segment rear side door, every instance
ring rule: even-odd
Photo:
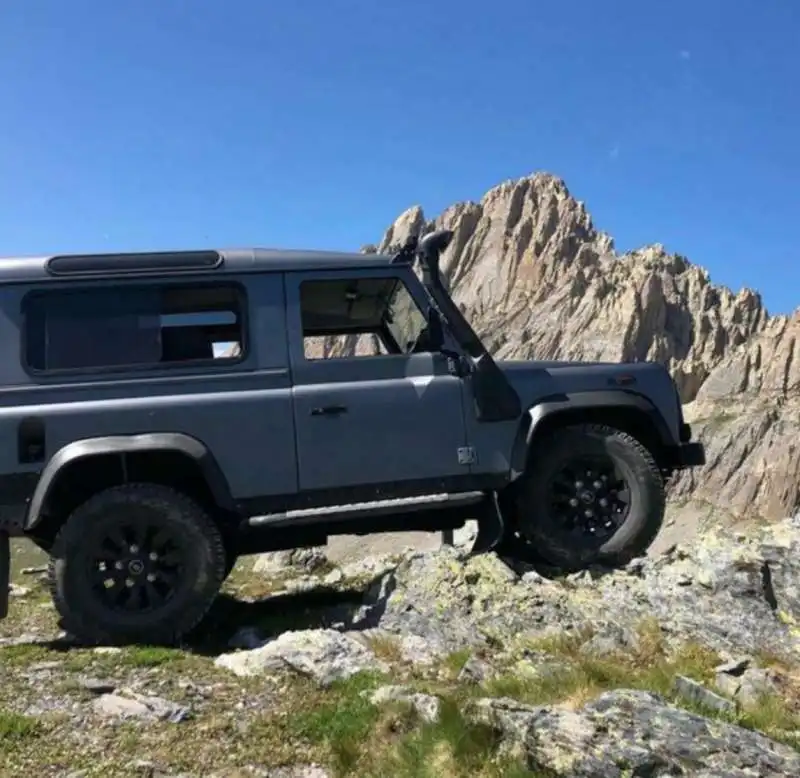
[[[446,357],[438,353],[407,353],[407,343],[414,340],[425,323],[428,304],[409,269],[388,267],[367,271],[314,271],[291,273],[285,275],[294,420],[296,429],[299,486],[302,491],[363,486],[394,488],[413,483],[432,486],[445,479],[469,474],[461,378],[450,373]],[[394,297],[405,309],[392,326],[402,349],[398,354],[384,348],[376,349],[377,339],[371,336],[385,292],[396,282],[400,284]],[[351,335],[339,336],[331,351],[331,334],[338,330]],[[363,334],[352,334],[358,328]]]

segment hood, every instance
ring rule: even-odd
[[[550,360],[529,360],[501,359],[496,361],[499,367],[506,373],[512,373],[516,371],[530,371],[567,368],[574,367],[617,367],[620,363],[606,362],[570,361]]]
[[[672,380],[664,366],[653,362],[640,362],[632,363],[540,360],[497,360],[497,364],[518,394],[524,406],[541,397],[568,393],[605,390],[618,387],[617,378],[628,375],[634,379],[630,387],[634,391],[646,394],[655,386],[669,383],[672,387]]]

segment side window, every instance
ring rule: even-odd
[[[206,285],[187,285],[148,285],[60,290],[30,294],[23,302],[25,325],[25,362],[31,370],[41,372],[68,370],[136,367],[219,361],[234,361],[240,358],[244,344],[243,328],[245,304],[242,290],[234,284]]]
[[[308,360],[312,360],[359,356],[382,356],[390,353],[380,338],[374,335],[366,334],[352,335],[310,336],[304,337],[304,357]]]
[[[305,359],[320,359],[401,354],[424,350],[424,334],[427,322],[424,314],[401,279],[394,275],[381,278],[339,279],[304,281],[300,286],[301,312]]]

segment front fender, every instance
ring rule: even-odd
[[[516,436],[512,453],[512,470],[515,475],[521,474],[525,469],[528,451],[534,437],[546,422],[550,422],[556,414],[580,417],[588,411],[599,411],[603,409],[616,410],[626,409],[638,414],[644,414],[653,426],[660,441],[665,446],[674,446],[676,442],[673,437],[664,418],[652,402],[643,395],[627,390],[618,389],[560,394],[548,397],[529,407],[523,416]]]
[[[228,482],[213,455],[201,441],[189,435],[181,433],[149,433],[133,435],[105,436],[76,441],[65,446],[55,453],[43,470],[28,507],[25,524],[25,531],[35,528],[41,520],[43,509],[60,473],[69,465],[79,460],[100,455],[120,455],[153,451],[176,451],[189,457],[197,463],[218,505],[227,510],[235,510],[235,505]]]

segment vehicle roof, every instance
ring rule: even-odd
[[[358,269],[387,267],[393,260],[390,255],[316,250],[253,248],[234,248],[173,251],[98,253],[10,257],[0,257],[0,284],[52,281],[68,281],[114,277],[189,276],[199,274],[338,269]]]

